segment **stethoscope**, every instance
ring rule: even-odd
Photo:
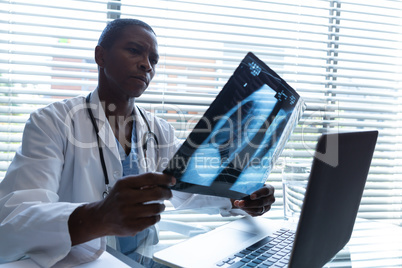
[[[109,185],[109,180],[106,166],[102,146],[100,146],[99,128],[98,127],[91,109],[90,104],[91,93],[89,93],[86,98],[87,110],[97,137],[97,141],[100,158],[101,163],[104,176],[105,180],[105,185],[106,189],[103,193],[103,199],[109,194],[111,188]],[[152,133],[149,123],[141,109],[137,107],[138,110],[142,118],[146,124],[148,130],[144,134],[142,138],[142,149],[144,153],[147,173],[148,171],[148,167],[147,154],[148,144],[153,140],[155,144],[156,153],[159,149],[159,143],[156,135],[153,131]]]

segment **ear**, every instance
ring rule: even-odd
[[[99,67],[100,68],[104,67],[104,60],[105,52],[104,48],[98,45],[98,46],[95,47],[95,61]]]

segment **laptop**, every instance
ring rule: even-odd
[[[199,235],[155,253],[153,260],[172,267],[187,267],[191,268],[204,267],[247,267],[247,261],[256,267],[287,267],[308,268],[321,267],[330,261],[347,243],[350,239],[365,185],[378,135],[378,131],[365,131],[333,134],[323,134],[318,140],[312,165],[311,172],[298,224],[286,221],[275,221],[260,217],[245,217],[219,227],[207,233]]]

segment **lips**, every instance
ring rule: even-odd
[[[147,77],[143,76],[131,76],[134,78],[142,81],[146,84],[148,85],[148,81]]]

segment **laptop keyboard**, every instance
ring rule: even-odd
[[[223,268],[254,267],[287,267],[294,239],[295,232],[287,229],[280,229],[271,236],[265,238],[232,256],[224,259],[216,264],[216,267]]]

